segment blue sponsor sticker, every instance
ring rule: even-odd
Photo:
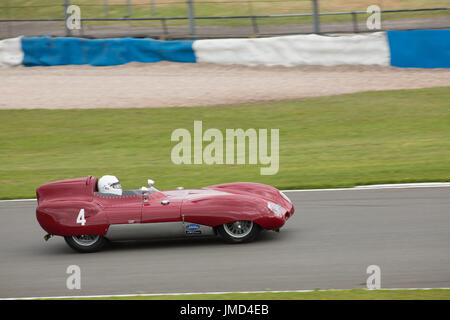
[[[200,229],[200,225],[196,224],[190,224],[186,226],[186,229],[190,231],[192,231]]]

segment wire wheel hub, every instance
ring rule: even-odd
[[[225,224],[224,227],[225,232],[229,235],[234,238],[243,238],[247,236],[252,230],[253,226],[253,222],[251,221],[236,221],[234,222]]]
[[[79,245],[82,246],[90,246],[96,243],[98,240],[100,236],[98,235],[82,235],[78,236],[72,236],[73,241]]]

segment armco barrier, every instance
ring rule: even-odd
[[[318,65],[330,66],[335,65],[373,65],[426,68],[450,68],[450,30],[415,30],[413,31],[391,31],[360,35],[335,36],[305,35],[252,39],[227,39],[184,41],[161,41],[150,39],[140,39],[126,38],[91,40],[76,38],[56,38],[44,37],[8,39],[0,41],[0,66],[12,66],[22,64],[26,66],[46,66],[76,64],[88,64],[96,66],[118,65],[130,62],[156,62],[164,60],[178,62],[204,62],[220,64],[283,66]]]

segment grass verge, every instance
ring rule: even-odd
[[[34,197],[36,186],[56,180],[95,175],[113,174],[119,177],[125,189],[140,188],[150,178],[155,179],[157,188],[164,189],[180,186],[190,188],[235,181],[251,181],[269,184],[282,189],[344,187],[367,184],[439,181],[450,181],[450,92],[449,87],[426,89],[369,92],[328,97],[234,106],[200,107],[185,108],[58,110],[0,110],[0,199],[27,198]],[[203,120],[203,131],[209,128],[218,128],[224,135],[226,128],[258,129],[263,128],[280,130],[279,153],[279,172],[275,175],[260,175],[260,165],[174,165],[171,160],[171,150],[178,142],[171,142],[171,133],[178,128],[186,128],[193,134],[194,120]]]

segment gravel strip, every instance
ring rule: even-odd
[[[132,63],[120,66],[108,67],[74,66],[46,67],[21,67],[0,69],[0,109],[28,109],[39,108],[58,109],[81,108],[113,108],[227,105],[332,95],[377,90],[424,88],[440,86],[450,86],[450,69],[402,69],[390,67],[367,67],[349,66],[327,67],[253,67],[161,62],[152,64]]]

